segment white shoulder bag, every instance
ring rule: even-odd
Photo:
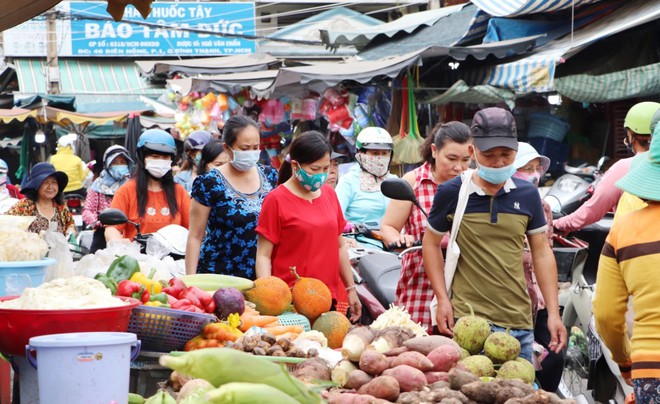
[[[472,182],[472,175],[474,170],[469,169],[461,173],[462,183],[459,192],[457,204],[454,214],[450,236],[447,247],[444,268],[444,276],[447,295],[451,298],[451,288],[454,276],[460,255],[460,249],[456,241],[462,219],[470,194],[470,185]],[[429,307],[433,326],[437,325],[436,315],[437,307],[437,300],[435,295]]]

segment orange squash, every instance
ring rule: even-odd
[[[256,309],[261,315],[276,316],[282,314],[291,303],[292,299],[291,291],[286,283],[278,277],[272,276],[256,279],[254,288],[245,291],[244,293],[248,301],[252,302],[256,305]]]
[[[324,334],[328,341],[328,347],[334,349],[342,347],[343,340],[351,325],[349,319],[344,315],[336,311],[332,311],[321,314],[314,323],[312,329],[320,332]]]
[[[293,305],[297,313],[301,314],[308,318],[312,324],[321,314],[329,311],[332,305],[332,297],[329,288],[321,281],[317,279],[308,277],[301,277],[297,274],[295,266],[290,269],[296,277],[296,282],[292,290],[292,299]]]

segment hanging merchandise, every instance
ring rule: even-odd
[[[302,115],[301,120],[308,120],[310,121],[316,119],[317,107],[319,96],[311,94],[303,99],[302,104]]]
[[[324,92],[322,101],[319,110],[320,114],[329,122],[328,127],[330,130],[337,131],[350,128],[353,122],[353,119],[349,110],[350,100],[349,92],[344,89],[341,90],[331,87]]]
[[[408,71],[403,81],[402,96],[402,116],[399,134],[394,136],[393,140],[394,144],[394,157],[399,163],[413,164],[421,162],[422,158],[419,149],[424,140],[421,135],[418,127],[413,87],[414,83]]]
[[[284,115],[284,107],[282,103],[279,99],[270,99],[263,104],[261,113],[259,115],[259,122],[263,124],[268,127],[273,127],[277,125],[283,121]]]

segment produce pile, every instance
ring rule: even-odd
[[[561,403],[574,401],[560,399],[555,394],[534,389],[535,369],[529,361],[518,357],[521,343],[507,332],[491,332],[491,327],[485,319],[475,316],[470,306],[471,315],[460,318],[455,325],[453,340],[443,336],[415,335],[416,327],[411,327],[401,320],[402,314],[392,308],[382,315],[400,319],[385,321],[380,316],[375,323],[381,328],[367,327],[355,327],[345,337],[342,348],[343,360],[332,370],[332,380],[342,388],[329,391],[327,395],[329,402],[338,404],[399,402],[404,403]]]

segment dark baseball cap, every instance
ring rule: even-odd
[[[486,151],[498,147],[506,147],[518,151],[517,131],[514,117],[510,112],[504,109],[496,107],[481,109],[474,116],[471,127],[471,131],[476,147],[481,151]]]
[[[334,151],[331,152],[330,160],[333,160],[345,157],[347,156],[344,154],[338,153]]]

